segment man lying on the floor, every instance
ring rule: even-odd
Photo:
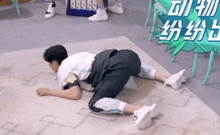
[[[57,72],[59,85],[63,88],[63,90],[59,90],[47,88],[37,88],[37,94],[41,96],[55,96],[68,99],[76,100],[80,100],[82,96],[79,80],[83,80],[90,84],[94,87],[94,93],[92,97],[89,102],[89,107],[92,111],[96,112],[100,112],[128,114],[133,114],[133,116],[137,118],[136,123],[138,129],[145,129],[150,125],[152,118],[156,117],[158,113],[157,108],[157,104],[155,103],[151,106],[140,106],[128,104],[115,98],[122,90],[125,85],[129,79],[132,75],[143,78],[148,79],[153,79],[162,82],[166,85],[168,85],[175,89],[179,89],[185,80],[184,74],[185,70],[181,70],[181,71],[168,77],[164,74],[142,63],[141,62],[138,55],[131,50],[114,50],[116,49],[105,50],[95,55],[87,52],[82,52],[74,54],[68,57],[67,50],[61,45],[56,45],[47,49],[44,53],[44,60],[48,62],[51,69],[55,72]]]

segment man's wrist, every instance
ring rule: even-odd
[[[49,96],[53,96],[53,92],[52,89],[48,88],[46,88],[47,92],[48,97]]]

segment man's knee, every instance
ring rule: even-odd
[[[88,105],[89,105],[89,109],[93,111],[94,112],[99,112],[104,111],[102,109],[94,107],[94,104],[97,103],[93,101],[92,103],[92,100],[91,100]]]

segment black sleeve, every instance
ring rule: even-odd
[[[74,74],[74,75],[76,78],[77,79],[73,82],[68,82],[64,87],[63,85],[63,90],[69,89],[74,86],[79,86],[80,88],[80,84],[77,76]]]

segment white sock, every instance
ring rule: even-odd
[[[140,73],[136,76],[146,79],[150,79],[154,80],[155,78],[154,79],[156,71],[156,70],[149,66],[143,63],[142,64]]]
[[[101,9],[105,10],[103,9],[105,9],[104,4],[98,4],[98,8]]]

